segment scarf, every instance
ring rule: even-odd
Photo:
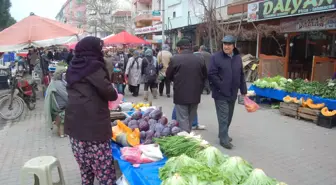
[[[102,50],[103,45],[103,41],[96,37],[89,36],[91,37],[86,37],[77,43],[76,47],[75,48],[75,55],[71,62],[66,74],[66,80],[68,84],[70,86],[75,83],[80,81],[85,77],[97,71],[102,68],[106,73],[107,78],[109,76],[108,72],[105,66],[104,58]]]

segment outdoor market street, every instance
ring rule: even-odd
[[[266,109],[264,108],[254,113],[247,113],[242,105],[236,105],[235,112],[231,129],[230,135],[233,139],[234,149],[230,151],[226,150],[219,146],[217,135],[217,120],[213,101],[211,96],[203,95],[198,111],[200,123],[207,126],[207,130],[199,132],[207,140],[226,154],[240,156],[252,163],[254,167],[263,169],[269,176],[274,177],[291,185],[336,185],[336,158],[335,154],[336,148],[336,129],[331,130],[319,127],[310,122],[299,121],[293,118],[283,116],[279,114],[277,110]],[[26,161],[34,157],[45,155],[52,155],[57,157],[61,162],[67,185],[81,185],[78,167],[75,161],[71,151],[68,138],[58,138],[55,133],[50,130],[50,126],[45,124],[43,110],[43,101],[42,97],[37,106],[37,110],[25,113],[17,122],[7,124],[2,121],[0,125],[0,182],[4,185],[19,185],[20,169]],[[170,118],[173,105],[173,98],[161,97],[153,102],[154,105],[161,105],[165,114]],[[142,98],[133,98],[126,96],[127,101],[142,101]]]

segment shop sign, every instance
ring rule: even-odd
[[[295,32],[310,31],[325,30],[332,29],[336,29],[336,19],[335,14],[322,14],[318,15],[307,16],[295,18],[281,20],[280,25],[281,32]]]
[[[159,25],[155,25],[141,28],[137,28],[135,29],[135,33],[136,35],[141,34],[152,33],[162,31],[162,26],[160,23]]]
[[[261,1],[248,4],[248,21],[258,21],[262,20],[279,18],[305,14],[330,11],[336,10],[336,0],[269,0],[267,1]]]
[[[161,16],[161,12],[159,10],[156,10],[152,11],[152,16]]]

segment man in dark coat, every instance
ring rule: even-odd
[[[238,90],[239,88],[241,93],[244,97],[247,93],[247,88],[243,71],[242,60],[237,49],[236,49],[234,45],[235,41],[235,37],[229,35],[224,37],[222,41],[223,43],[223,50],[218,52],[214,53],[211,58],[211,62],[209,66],[208,76],[211,88],[212,88],[212,97],[214,98],[219,126],[219,132],[220,144],[225,148],[230,149],[234,146],[231,144],[232,138],[229,137],[228,133],[234,110],[235,103],[237,98]]]
[[[174,88],[174,102],[176,109],[176,116],[181,128],[186,132],[190,132],[192,128],[192,123],[196,117],[198,104],[200,103],[201,97],[202,92],[204,87],[204,81],[207,75],[206,67],[203,60],[198,56],[194,55],[191,49],[191,43],[189,39],[181,39],[177,44],[178,50],[178,54],[172,57],[168,68],[166,72],[166,78],[174,83],[173,90]]]

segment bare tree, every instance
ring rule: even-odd
[[[84,26],[87,31],[92,33],[96,33],[100,31],[111,33],[113,33],[119,30],[129,29],[132,27],[132,23],[131,16],[126,13],[125,17],[121,16],[113,16],[119,9],[119,1],[115,0],[83,0],[86,5],[86,15],[76,15],[74,20],[79,24]],[[124,17],[124,20],[119,20]],[[130,0],[125,1],[130,2]]]
[[[270,37],[274,39],[278,43],[279,47],[279,51],[278,53],[284,56],[283,47],[273,34],[279,32],[279,26],[270,25],[264,24],[260,24],[256,25],[252,22],[246,24],[253,24],[255,29],[248,29],[244,28],[243,22],[246,17],[246,14],[242,13],[239,22],[233,23],[225,19],[221,13],[221,8],[224,8],[226,6],[240,4],[246,2],[246,0],[238,0],[233,3],[222,6],[217,6],[220,4],[218,0],[190,0],[190,4],[193,4],[194,7],[196,3],[200,5],[204,8],[204,13],[202,16],[196,15],[204,21],[200,24],[198,32],[202,33],[202,37],[208,37],[209,41],[211,52],[218,50],[221,45],[221,38],[226,35],[231,35],[235,36],[240,40],[256,40],[259,33],[260,37]]]

